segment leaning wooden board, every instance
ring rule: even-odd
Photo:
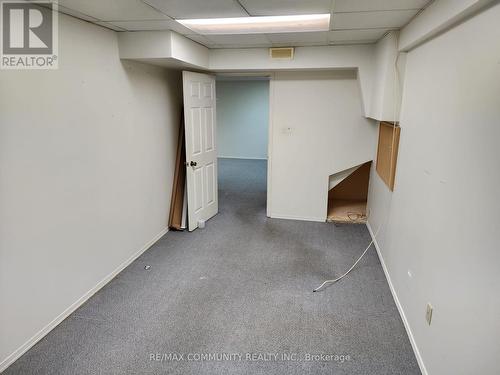
[[[186,178],[185,159],[184,126],[183,117],[181,117],[181,125],[179,131],[178,143],[173,186],[171,197],[171,203],[169,219],[169,227],[175,229],[180,230],[184,229],[182,224],[183,214],[183,210],[185,195],[185,182]]]

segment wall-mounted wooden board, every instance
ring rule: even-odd
[[[379,129],[379,135],[376,168],[378,174],[392,192],[394,189],[395,175],[401,127],[397,124],[386,122],[380,122]]]

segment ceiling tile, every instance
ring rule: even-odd
[[[193,31],[178,22],[174,20],[170,20],[169,23],[169,30],[172,30],[180,34],[184,35],[189,34],[193,34]]]
[[[370,40],[365,40],[349,41],[345,40],[347,41],[333,41],[328,44],[331,45],[352,45],[369,44],[374,44],[374,42]]]
[[[110,23],[123,29],[130,31],[141,31],[164,30],[172,30],[184,35],[187,34],[192,34],[192,31],[177,22],[173,20],[151,20],[147,21],[114,21]]]
[[[346,12],[369,11],[395,10],[416,9],[422,9],[432,0],[335,0],[334,12]]]
[[[333,29],[337,30],[340,29],[358,29],[381,28],[398,28],[405,25],[413,17],[418,13],[418,10],[404,10],[400,11],[390,11],[368,12],[340,13],[335,13],[333,17]]]
[[[302,45],[311,43],[324,45],[328,44],[328,32],[306,32],[302,33],[287,33],[267,34],[268,39],[274,44]]]
[[[97,19],[88,15],[84,14],[74,10],[67,8],[63,6],[59,5],[58,7],[58,11],[65,14],[81,19],[88,21],[97,21]]]
[[[273,43],[272,42],[271,47],[277,47],[275,48],[284,47],[295,47],[314,46],[326,46],[330,44],[327,42],[294,42],[296,43],[276,42],[278,43]]]
[[[196,34],[189,34],[184,36],[198,43],[210,48],[211,47],[215,46],[215,43],[211,42],[209,39],[202,35]]]
[[[213,18],[236,17],[247,16],[247,14],[236,1],[232,0],[148,0],[142,0],[146,3],[173,18],[181,19],[198,18]]]
[[[330,31],[328,34],[328,38],[330,42],[342,42],[361,41],[368,42],[366,41],[374,42],[379,40],[389,29],[367,29],[365,30],[346,30]]]
[[[284,15],[320,14],[326,13],[330,13],[331,11],[332,0],[252,0],[240,0],[240,2],[249,13],[250,15],[255,16]]]
[[[243,45],[235,44],[220,44],[214,45],[209,48],[214,49],[227,49],[256,48],[267,48],[272,47],[272,44],[268,42],[269,43],[252,44],[241,46]]]
[[[210,41],[218,46],[238,46],[242,47],[257,46],[270,46],[271,44],[264,34],[239,34],[237,35],[211,35],[207,37]]]
[[[168,30],[171,24],[169,20],[154,20],[150,21],[113,21],[108,23],[128,31],[139,31],[162,30]]]
[[[97,21],[99,22],[93,22],[97,25],[105,27],[112,30],[122,32],[127,30],[112,24],[107,22]]]
[[[165,15],[149,6],[139,0],[59,0],[59,4],[65,7],[92,17],[102,21],[145,20],[154,20],[169,19]]]

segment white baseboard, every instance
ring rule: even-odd
[[[251,157],[245,157],[227,156],[218,156],[218,158],[223,159],[241,159],[246,160],[244,159],[253,160],[267,160],[267,158]]]
[[[168,232],[168,228],[165,228],[151,240],[108,275],[76,301],[52,321],[44,327],[10,355],[0,362],[0,373],[5,370],[40,340],[84,303],[97,292],[129,265],[143,253],[153,245],[164,235]]]
[[[414,337],[405,314],[396,292],[389,273],[385,263],[378,244],[371,226],[369,222],[366,224],[372,239],[378,255],[380,261],[392,295],[397,307],[402,320],[413,350],[417,360],[418,364],[423,375],[428,375],[426,368]]]
[[[326,218],[314,217],[309,217],[293,216],[276,214],[272,214],[268,217],[275,219],[295,220],[303,221],[322,222],[326,222]]]

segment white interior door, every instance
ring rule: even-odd
[[[185,129],[186,150],[188,222],[188,228],[190,232],[198,227],[198,221],[209,219],[218,213],[217,159],[216,144],[216,123],[215,77],[211,75],[183,71],[183,86]]]

